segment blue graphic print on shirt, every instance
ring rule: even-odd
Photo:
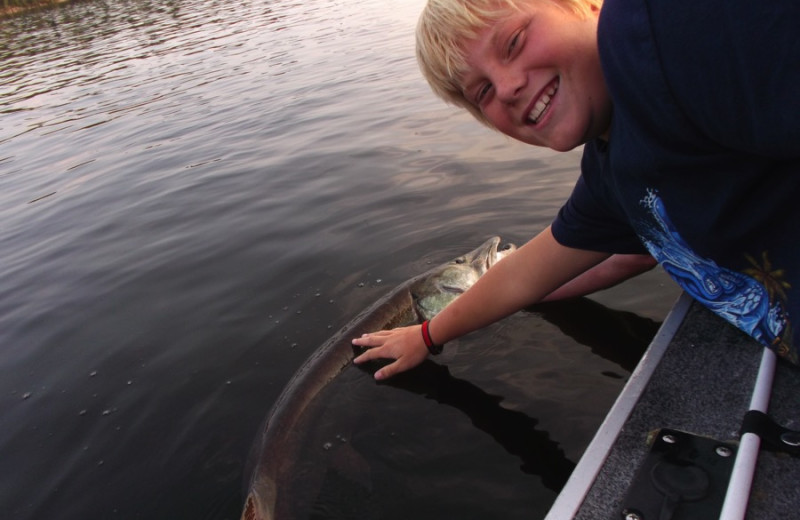
[[[772,301],[765,287],[748,275],[719,266],[712,260],[698,256],[681,237],[670,220],[656,190],[649,190],[641,203],[648,211],[655,225],[648,224],[644,239],[645,246],[675,281],[694,298],[716,313],[766,346],[777,345],[789,321],[780,302]]]

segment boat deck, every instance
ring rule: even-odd
[[[624,499],[638,469],[644,462],[650,450],[648,435],[656,430],[667,428],[723,441],[737,441],[743,416],[748,409],[762,355],[762,348],[750,338],[683,294],[678,301],[598,432],[545,520],[586,520],[621,519]],[[747,513],[747,520],[800,518],[800,458],[761,449],[759,456]],[[768,414],[782,426],[800,431],[800,369],[778,360]]]

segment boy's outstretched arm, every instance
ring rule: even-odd
[[[573,249],[561,245],[556,241],[549,227],[516,251],[493,266],[473,286],[430,321],[430,335],[438,344],[446,343],[467,333],[483,327],[541,300],[557,288],[609,257],[608,253]],[[394,362],[384,367],[375,374],[375,379],[383,379],[416,366],[427,357],[428,351],[423,340],[420,325],[370,333],[352,341],[355,345],[369,347],[366,352],[355,358],[354,363],[360,363],[375,359],[394,359]]]
[[[547,302],[583,296],[612,287],[628,279],[653,269],[657,264],[656,260],[649,254],[614,254],[604,261],[561,286],[540,301]]]

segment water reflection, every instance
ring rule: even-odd
[[[639,316],[631,312],[615,311],[587,298],[577,298],[569,301],[543,303],[530,307],[528,311],[540,316],[583,345],[590,347],[593,353],[616,364],[626,372],[632,372],[660,326],[660,322]]]
[[[426,361],[416,370],[405,373],[391,380],[386,384],[422,395],[444,405],[455,407],[467,415],[475,427],[487,433],[508,452],[520,458],[522,462],[520,469],[526,474],[539,475],[545,487],[557,493],[564,486],[576,464],[567,458],[557,442],[551,439],[549,433],[537,429],[538,420],[518,411],[505,409],[500,405],[502,397],[488,394],[472,383],[453,377],[447,368],[432,361]],[[374,367],[363,367],[367,370]]]
[[[432,98],[413,61],[413,25],[423,0],[283,1],[264,2],[88,0],[3,21],[0,25],[0,277],[0,472],[15,476],[0,483],[3,516],[18,518],[233,518],[239,515],[244,462],[261,420],[291,374],[314,348],[392,285],[497,234],[519,244],[547,223],[574,181],[579,153],[556,155],[507,142]],[[569,403],[561,388],[593,389],[593,410],[608,406],[622,382],[601,375],[608,363],[597,356],[581,357],[581,379],[549,365],[548,386],[533,391],[498,358],[467,374],[460,360],[483,359],[481,351],[448,360],[454,377],[533,409],[524,411],[564,445],[570,460],[591,434],[597,418]],[[669,307],[652,290],[614,293],[616,306],[657,318]],[[469,481],[493,486],[486,475],[507,471],[502,448],[481,462],[482,477]],[[563,351],[584,352],[588,349],[553,327],[534,352],[555,341]],[[509,501],[530,491],[513,460]],[[496,392],[490,381],[516,391]]]

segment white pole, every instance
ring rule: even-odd
[[[756,434],[748,432],[742,436],[727,491],[721,514],[719,520],[743,520],[745,516],[760,446],[760,439]],[[767,413],[774,376],[776,361],[775,352],[765,347],[750,404],[750,410],[754,410]]]

